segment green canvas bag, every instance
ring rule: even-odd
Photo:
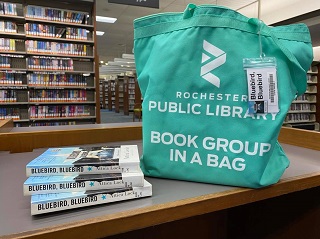
[[[143,96],[143,155],[141,159],[141,167],[146,176],[255,188],[275,184],[289,165],[289,161],[277,140],[281,127],[291,103],[297,95],[303,94],[306,89],[306,73],[313,59],[310,35],[307,27],[303,24],[274,27],[269,27],[257,19],[250,19],[233,10],[217,6],[206,5],[196,6],[190,3],[184,12],[158,14],[139,18],[134,21],[134,51],[139,85]]]

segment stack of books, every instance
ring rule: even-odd
[[[144,179],[144,176],[140,168],[140,163],[138,149],[137,145],[122,145],[121,146],[83,147],[50,148],[26,165],[26,173],[28,178],[24,183],[23,191],[25,196],[31,196],[31,214],[34,215],[63,210],[119,201],[150,196],[152,195],[152,185]]]

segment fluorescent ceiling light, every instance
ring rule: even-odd
[[[100,22],[109,23],[113,23],[118,19],[116,18],[106,17],[100,16],[96,16],[96,21]]]
[[[124,54],[126,53],[122,54],[122,58],[126,59],[130,59],[134,60],[134,55],[132,54]]]
[[[114,58],[114,62],[120,62],[130,64],[135,64],[135,63],[134,59],[130,59],[118,58]]]
[[[106,32],[100,31],[96,31],[96,35],[101,36],[103,36],[105,33]]]
[[[131,67],[135,67],[135,63],[120,62],[110,62],[109,60],[108,64],[112,66],[121,66],[125,65]]]

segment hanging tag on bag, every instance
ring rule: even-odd
[[[248,87],[248,104],[249,114],[255,114],[278,113],[279,111],[278,97],[277,80],[276,59],[273,57],[263,57],[259,58],[247,58],[243,59],[243,66],[246,72],[247,83]]]

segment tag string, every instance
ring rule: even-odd
[[[265,57],[265,55],[262,48],[262,39],[261,34],[262,26],[263,24],[261,20],[259,22],[259,29],[258,33],[259,41],[260,57],[261,59]]]

